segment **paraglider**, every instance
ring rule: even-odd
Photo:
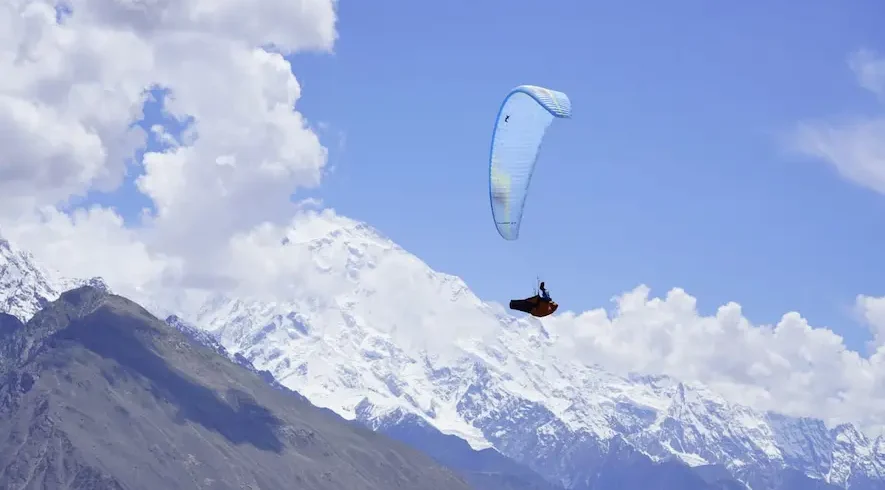
[[[541,295],[537,294],[529,298],[517,300],[511,300],[509,305],[511,309],[528,313],[536,317],[545,317],[555,312],[558,308],[558,304],[552,300],[542,281],[540,285]]]
[[[497,116],[492,136],[489,167],[489,190],[492,214],[496,228],[501,237],[509,241],[517,240],[530,184],[542,142],[553,119],[571,118],[571,101],[565,93],[533,85],[520,85],[511,90],[504,99]],[[550,297],[542,281],[540,294],[524,299],[510,301],[510,308],[539,317],[545,317],[555,312],[558,306]]]

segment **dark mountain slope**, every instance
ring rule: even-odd
[[[385,436],[350,425],[329,411],[316,408],[298,397],[268,385],[259,376],[185,337],[132,302],[89,286],[67,292],[24,325],[8,315],[0,319],[0,489],[261,489],[346,490],[373,489],[458,490],[468,488],[464,482],[426,456]]]

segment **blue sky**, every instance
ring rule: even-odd
[[[701,310],[708,313],[726,301],[738,301],[753,322],[775,322],[786,310],[799,310],[816,326],[831,326],[859,350],[867,336],[848,311],[857,293],[885,295],[885,198],[840,179],[830,167],[787,152],[783,138],[800,120],[872,112],[873,97],[858,86],[846,58],[859,47],[885,50],[885,6],[876,0],[788,2],[590,2],[574,0],[552,3],[495,0],[482,2],[341,2],[338,41],[334,54],[304,54],[290,59],[304,91],[298,107],[312,122],[330,124],[322,133],[335,169],[321,188],[299,197],[316,197],[345,215],[368,222],[439,270],[461,276],[484,299],[503,301],[531,293],[535,277],[542,276],[565,309],[580,310],[607,305],[611,297],[644,282],[658,295],[677,285],[698,297]],[[518,243],[506,242],[496,233],[488,203],[488,149],[496,110],[509,89],[525,82],[567,92],[573,103],[574,119],[554,122],[536,169]],[[116,201],[130,213],[142,205],[130,188],[100,201]]]

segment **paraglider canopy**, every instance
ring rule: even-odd
[[[547,130],[554,118],[571,118],[571,104],[568,96],[564,93],[533,85],[520,85],[509,92],[499,109],[492,137],[489,168],[489,188],[492,214],[499,234],[506,240],[517,240],[525,202],[541,144]]]

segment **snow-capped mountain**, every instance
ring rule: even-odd
[[[37,266],[30,255],[14,248],[7,240],[0,238],[0,303],[2,311],[20,318],[29,318],[45,304],[58,297],[59,292],[55,289],[57,284],[47,276],[46,272]]]
[[[19,249],[0,235],[0,312],[4,312],[22,319],[28,319],[49,302],[57,299],[62,292],[84,285],[89,285],[106,290],[110,290],[101,278],[75,279],[64,277],[57,272],[41,266],[30,253]]]
[[[850,424],[829,429],[820,421],[760,412],[730,403],[705,387],[660,376],[622,376],[553,355],[557,338],[535,319],[516,318],[476,297],[458,277],[438,273],[367,225],[324,213],[303,226],[312,234],[300,234],[298,227],[286,241],[293,257],[310,257],[314,275],[303,280],[323,280],[323,286],[281,303],[213,295],[196,311],[179,312],[182,319],[213,334],[204,343],[217,342],[223,349],[249,360],[257,369],[270,371],[278,382],[308,398],[313,403],[373,427],[386,427],[415,417],[445,434],[456,435],[478,450],[490,447],[568,489],[599,488],[602,469],[617,455],[632,451],[662,463],[681,462],[705,474],[719,467],[754,490],[797,488],[885,489],[885,439],[870,440]],[[26,256],[7,247],[0,250],[0,265],[14,263],[13,272],[0,273],[0,284],[11,284],[15,292],[0,291],[0,298],[16,297],[7,311],[25,317],[42,298],[53,299],[59,289]]]

